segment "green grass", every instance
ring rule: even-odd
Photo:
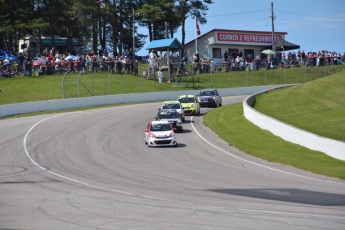
[[[264,159],[271,162],[275,162],[288,165],[305,170],[310,172],[338,178],[345,180],[345,161],[338,160],[330,157],[323,153],[317,151],[313,151],[301,146],[287,142],[265,130],[263,130],[249,122],[243,115],[243,111],[242,102],[234,105],[224,106],[210,111],[204,115],[204,124],[209,127],[221,138],[228,142],[230,146],[232,146],[251,155]]]
[[[321,78],[311,82],[279,90],[274,90],[267,94],[263,94],[257,98],[254,108],[263,113],[297,127],[319,135],[327,137],[345,142],[345,71],[344,71],[325,78]]]
[[[283,70],[279,69],[266,71],[262,69],[258,71],[241,71],[206,74],[197,74],[194,76],[183,77],[183,82],[176,82],[176,78],[172,77],[171,84],[159,84],[156,76],[153,80],[146,80],[145,78],[138,76],[119,74],[109,74],[105,72],[84,74],[80,75],[80,91],[78,96],[78,74],[71,74],[67,75],[63,85],[62,83],[63,75],[33,76],[35,77],[16,77],[12,79],[4,78],[0,79],[0,104],[9,104],[30,101],[49,100],[65,98],[69,98],[94,96],[113,94],[136,93],[146,92],[165,91],[200,89],[213,87],[218,88],[230,88],[250,86],[301,83],[324,77],[324,76],[339,72],[345,69],[345,65],[338,65],[334,66],[305,68],[303,67]],[[139,65],[139,73],[147,69],[147,65]],[[167,75],[165,71],[165,83],[167,80]]]

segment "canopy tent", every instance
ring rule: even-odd
[[[284,51],[298,49],[300,48],[300,46],[289,42],[284,39],[280,39],[282,40],[277,41],[275,45],[275,49],[278,51]]]
[[[162,52],[162,51],[166,51],[167,62],[166,62],[168,67],[168,71],[169,83],[170,81],[170,64],[169,54],[171,50],[178,50],[183,49],[183,47],[181,43],[179,42],[177,38],[169,38],[167,39],[155,40],[151,41],[149,45],[145,48],[148,50],[154,50]]]
[[[166,39],[156,40],[151,41],[151,43],[145,48],[148,50],[152,50],[150,49],[161,51],[166,51],[167,49],[171,50],[178,49],[182,49],[183,47],[181,43],[179,42],[177,38],[170,38]]]

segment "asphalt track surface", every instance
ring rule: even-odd
[[[207,128],[203,126],[203,116],[209,109],[204,107],[200,116],[187,117],[184,126],[185,133],[177,133],[178,148],[148,148],[144,142],[144,130],[148,122],[153,119],[161,103],[149,103],[91,110],[80,112],[8,119],[0,121],[0,229],[253,229],[345,229],[345,181],[317,175],[287,166],[269,162],[252,157],[230,146]],[[223,97],[223,105],[242,101],[246,96]]]

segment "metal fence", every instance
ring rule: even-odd
[[[118,72],[114,69],[102,68],[92,69],[92,66],[77,73],[65,73],[62,80],[62,98],[67,98],[93,96],[120,94],[137,93],[159,91],[186,90],[208,88],[228,88],[267,85],[288,84],[295,84],[307,82],[339,72],[345,69],[345,65],[338,65],[310,66],[304,65],[293,68],[267,69],[264,65],[257,68],[246,68],[243,70],[238,70],[234,71],[225,65],[219,65],[215,66],[211,69],[194,69],[190,64],[181,69],[174,69],[171,73],[169,78],[168,74],[165,70],[162,83],[160,83],[157,68],[150,73],[147,65],[139,67],[138,74],[132,74],[127,71]]]

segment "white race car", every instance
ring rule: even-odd
[[[177,147],[177,141],[176,136],[174,130],[169,122],[165,121],[150,121],[145,130],[145,144],[149,145],[148,146],[148,147],[159,146],[172,146]]]

